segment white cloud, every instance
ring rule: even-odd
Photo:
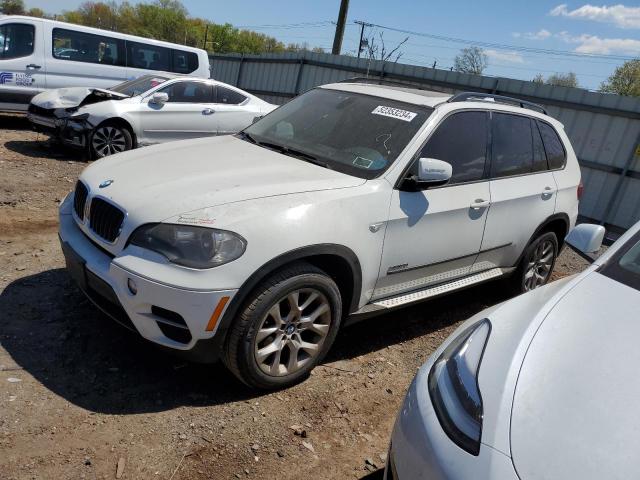
[[[594,35],[584,34],[577,36],[573,36],[564,31],[555,35],[567,43],[577,44],[575,51],[580,53],[595,54],[602,54],[606,55],[613,54],[636,55],[640,54],[640,40],[624,38],[601,38]]]
[[[527,32],[523,33],[519,32],[513,32],[512,35],[515,38],[523,38],[529,40],[544,40],[552,36],[552,33],[545,29],[542,29],[537,32]]]
[[[504,61],[512,63],[525,63],[523,57],[519,53],[512,51],[505,50],[501,51],[490,49],[484,51],[484,53],[490,58],[495,60]]]
[[[631,7],[620,4],[609,6],[595,6],[590,4],[586,4],[573,10],[569,10],[567,4],[560,4],[548,13],[552,16],[561,16],[576,19],[580,19],[613,24],[620,28],[640,28],[640,7]]]

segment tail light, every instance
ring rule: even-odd
[[[577,199],[580,200],[583,194],[584,190],[584,186],[581,180],[577,188]]]

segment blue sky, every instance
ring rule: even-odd
[[[397,0],[391,1],[351,0],[342,51],[356,52],[360,27],[351,22],[358,20],[410,31],[473,41],[495,43],[501,47],[484,47],[490,62],[485,74],[531,80],[538,72],[548,77],[551,73],[574,71],[582,87],[595,88],[624,60],[610,57],[640,57],[640,3],[590,5],[583,1],[565,3],[561,0],[512,0],[478,1],[444,0],[435,1]],[[182,0],[191,15],[207,18],[217,23],[227,22],[240,26],[248,26],[288,43],[307,43],[311,46],[331,48],[335,26],[329,22],[337,17],[340,0],[280,0],[267,2],[259,0],[210,1],[200,0]],[[384,36],[387,45],[392,47],[409,35],[409,40],[403,48],[402,63],[429,65],[436,61],[439,68],[450,68],[456,54],[465,44],[386,30]],[[27,7],[39,7],[50,13],[77,7],[81,0],[25,0]],[[520,51],[521,47],[567,51],[608,57],[587,56],[577,57]],[[319,23],[305,26],[294,25],[308,22]],[[377,35],[378,28],[367,31]]]

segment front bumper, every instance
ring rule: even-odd
[[[73,120],[69,118],[56,118],[52,116],[46,116],[28,112],[27,117],[35,131],[47,134],[55,137],[62,143],[69,146],[82,149],[86,147],[88,138],[93,127],[85,120]]]
[[[430,360],[420,369],[408,391],[396,421],[392,435],[385,478],[398,480],[415,479],[443,480],[448,479],[484,479],[519,480],[510,457],[482,443],[479,456],[474,456],[463,450],[451,441],[442,428],[435,413],[428,391],[428,373],[435,359],[433,355]]]
[[[61,207],[59,236],[69,273],[89,299],[112,318],[152,342],[175,351],[184,353],[186,357],[196,361],[214,361],[217,357],[217,352],[204,351],[203,344],[209,347],[220,344],[216,336],[226,309],[238,290],[197,291],[159,283],[122,267],[118,262],[118,257],[114,258],[98,247],[80,230],[71,214],[62,213]],[[215,328],[208,330],[213,314],[221,303],[223,308],[219,309]],[[135,287],[135,295],[130,288],[132,282]]]

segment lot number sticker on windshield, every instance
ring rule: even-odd
[[[396,108],[389,107],[385,106],[377,106],[372,112],[372,114],[380,115],[384,116],[398,119],[403,121],[410,122],[416,117],[417,113],[412,112]]]

